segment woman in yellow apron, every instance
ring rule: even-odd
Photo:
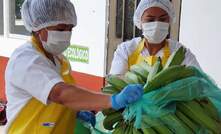
[[[168,0],[141,0],[135,12],[134,17],[134,23],[138,29],[142,30],[143,37],[134,38],[119,45],[114,55],[110,72],[110,74],[115,74],[122,75],[127,72],[131,65],[141,63],[139,62],[145,61],[152,65],[153,65],[157,58],[157,57],[161,57],[162,61],[162,64],[165,64],[167,60],[171,53],[175,51],[182,46],[179,42],[172,40],[167,38],[169,32],[169,28],[174,21],[175,23],[175,12],[173,8],[172,3]],[[200,67],[194,55],[193,55],[188,48],[187,50],[183,64],[189,66],[193,66]]]
[[[121,93],[111,96],[92,92],[74,85],[74,80],[71,75],[71,68],[69,62],[62,54],[63,51],[67,49],[70,44],[72,29],[78,23],[73,4],[68,0],[25,0],[22,6],[22,18],[27,30],[33,34],[31,40],[15,50],[10,58],[5,72],[6,88],[6,94],[8,102],[7,107],[7,115],[8,121],[6,131],[6,133],[13,134],[72,134],[75,127],[75,119],[77,118],[95,125],[95,119],[94,114],[88,111],[80,111],[83,110],[90,110],[108,108],[120,109],[137,100],[143,95],[143,87],[140,85],[129,85],[123,89]]]

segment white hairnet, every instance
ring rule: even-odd
[[[23,21],[26,28],[29,32],[36,31],[41,30],[39,29],[45,28],[50,26],[54,26],[60,24],[73,24],[75,27],[77,24],[77,17],[75,11],[74,5],[69,1],[71,0],[25,0],[22,6],[21,11]]]
[[[147,10],[149,8],[154,7],[158,7],[164,10],[169,14],[170,18],[170,22],[175,22],[175,11],[172,4],[169,0],[141,0],[134,14],[134,23],[137,27],[137,28],[141,29],[141,18],[145,10]]]

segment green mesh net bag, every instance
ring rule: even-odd
[[[134,126],[139,129],[145,129],[145,131],[149,131],[149,129],[153,129],[159,133],[159,131],[178,133],[184,133],[182,134],[193,133],[203,134],[210,133],[220,133],[221,131],[220,114],[221,116],[221,91],[212,79],[200,70],[194,68],[195,72],[194,76],[189,77],[178,80],[158,89],[156,89],[143,95],[141,99],[135,103],[131,104],[124,110],[123,114],[125,121],[134,121]]]

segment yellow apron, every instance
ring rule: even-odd
[[[72,112],[74,111],[66,107],[59,104],[53,103],[48,104],[50,105],[45,105],[41,103],[41,102],[34,98],[32,98],[24,107],[20,112],[9,128],[8,133],[11,134],[73,134],[74,129],[75,125],[76,112]],[[73,84],[75,82],[74,81],[71,75],[71,69],[70,65],[68,61],[65,57],[60,57],[59,60],[61,64],[61,70],[60,72],[63,79],[65,83]],[[40,47],[38,47],[36,39],[32,36],[32,43],[33,45],[37,50],[38,51],[45,56],[44,52],[42,51]]]
[[[145,39],[142,39],[139,44],[137,48],[132,54],[133,55],[130,55],[128,59],[128,63],[129,69],[132,65],[137,64],[141,63],[139,62],[145,61],[150,65],[152,66],[156,61],[157,60],[157,56],[154,56],[156,55],[146,57],[142,56],[142,54],[141,53],[145,45],[144,46],[145,42]],[[170,50],[169,45],[167,40],[166,43],[163,49],[162,65],[165,65],[171,53],[170,54]]]

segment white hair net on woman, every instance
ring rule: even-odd
[[[73,24],[75,27],[77,24],[77,17],[75,11],[74,5],[69,1],[71,0],[25,0],[22,6],[21,11],[23,21],[26,28],[29,32],[36,31],[51,26],[55,26],[59,24]]]
[[[164,10],[169,14],[170,18],[170,22],[175,22],[176,18],[175,16],[175,12],[174,8],[172,4],[169,0],[141,0],[134,14],[134,23],[137,27],[137,28],[141,29],[141,18],[145,10],[147,10],[149,8],[154,7],[158,7]]]

